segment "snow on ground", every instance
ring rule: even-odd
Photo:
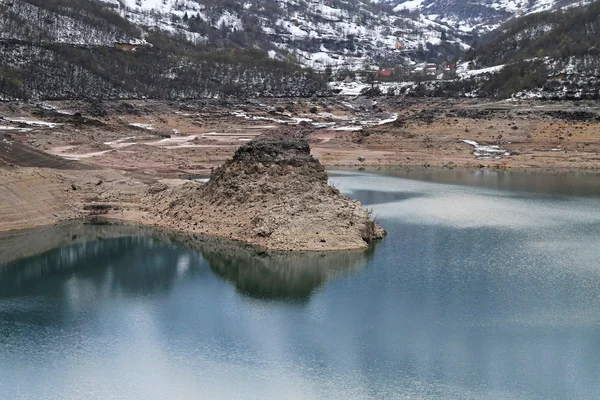
[[[327,112],[322,112],[316,115],[320,116],[318,117],[325,118],[329,118],[334,119],[343,120],[345,121],[350,120],[350,117],[343,115],[341,116],[337,115]]]
[[[366,90],[371,87],[371,84],[366,84],[358,81],[347,83],[338,81],[329,83],[330,90],[337,91],[339,96],[358,96],[364,90]],[[395,91],[396,93],[400,90],[411,90],[418,84],[413,81],[406,81],[404,82],[383,82],[375,83],[374,86],[380,90],[384,94],[388,93],[389,89]],[[347,107],[352,109],[353,106],[345,104]]]
[[[359,131],[363,130],[363,126],[345,126],[341,127],[336,127],[331,129],[331,130],[336,131]]]
[[[581,7],[586,6],[592,3],[595,0],[584,0],[565,6],[560,9],[565,10],[576,7]]]
[[[273,122],[281,124],[298,125],[303,122],[309,123],[314,121],[309,118],[293,118],[291,117],[287,120],[282,119],[265,117],[257,116],[252,116],[247,114],[241,110],[231,112],[231,116],[232,115],[239,118],[243,118],[247,120],[256,120]]]
[[[469,63],[462,63],[457,66],[457,74],[461,77],[470,77],[485,74],[494,73],[498,73],[503,69],[505,65],[500,65],[479,69],[469,69],[468,66]]]
[[[312,125],[313,127],[318,128],[329,128],[334,126],[337,124],[334,122],[313,122]]]
[[[30,128],[22,128],[10,126],[0,126],[0,131],[14,131],[23,132],[27,132],[33,130]]]
[[[129,123],[130,126],[138,128],[153,131],[151,130],[155,130],[155,129],[152,124],[134,123]]]
[[[496,158],[500,158],[501,154],[506,156],[510,155],[510,152],[495,145],[488,146],[484,145],[481,145],[475,141],[469,140],[463,140],[461,141],[474,147],[473,153],[477,159]]]
[[[404,2],[397,5],[393,10],[397,12],[401,10],[407,10],[412,11],[418,9],[420,9],[424,0],[410,0],[405,2]]]
[[[137,144],[137,142],[129,142],[127,141],[136,138],[132,136],[133,137],[127,137],[115,140],[114,141],[104,142],[104,144],[110,146],[114,148],[122,148]]]
[[[384,125],[390,123],[396,122],[398,119],[398,114],[393,114],[390,118],[382,120],[376,121],[376,125]]]
[[[28,125],[33,126],[43,127],[54,128],[62,124],[57,123],[53,123],[33,120],[17,119],[3,118],[6,120],[15,123],[19,123]]]
[[[431,16],[408,17],[391,12],[374,12],[358,2],[354,10],[332,6],[325,0],[312,0],[306,3],[302,10],[298,11],[298,0],[270,0],[285,12],[274,21],[261,20],[259,28],[269,37],[274,47],[268,51],[269,57],[278,59],[282,58],[284,53],[293,53],[301,65],[319,70],[331,67],[335,70],[342,68],[353,70],[361,70],[374,54],[384,57],[393,55],[394,59],[399,59],[395,45],[399,35],[407,53],[401,57],[411,59],[410,51],[428,43],[437,44],[441,43],[441,31],[448,31],[448,26],[441,24]],[[187,25],[181,21],[185,15],[189,17],[198,17],[216,29],[226,26],[230,30],[240,30],[244,28],[241,11],[226,8],[215,16],[215,10],[192,0],[99,0],[112,5],[121,15],[136,24],[152,29],[157,28],[173,34],[182,34],[192,42],[205,43],[207,38],[197,33],[189,31]],[[349,39],[351,36],[356,44],[355,48],[341,47],[334,51],[322,42],[315,50],[305,51],[306,46],[299,46],[294,42],[303,42],[309,40],[329,42]],[[397,5],[396,10],[422,8],[424,0],[410,0]],[[464,48],[469,48],[460,38],[455,37],[448,40]],[[246,11],[253,6],[250,2],[242,5]]]
[[[155,146],[164,147],[168,147],[177,146],[191,141],[195,139],[201,135],[188,135],[190,136],[185,136],[166,138],[153,142],[147,142],[144,144]]]
[[[352,82],[348,83],[340,82],[331,82],[329,85],[332,90],[339,90],[339,95],[344,96],[356,96],[360,95],[363,91],[368,89],[372,85],[359,82]]]

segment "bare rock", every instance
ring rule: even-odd
[[[169,226],[177,225],[183,211],[189,212],[193,226],[202,226],[208,234],[235,239],[273,250],[323,251],[366,248],[371,241],[384,237],[385,232],[359,202],[349,199],[327,184],[328,178],[325,169],[310,153],[310,148],[306,140],[263,140],[251,141],[238,149],[232,159],[213,171],[209,182],[202,184],[190,183],[151,194],[149,199],[157,213],[167,218],[162,220]]]

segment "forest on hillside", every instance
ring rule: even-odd
[[[477,69],[497,65],[506,65],[501,71],[485,80],[481,86],[481,94],[488,97],[508,97],[516,92],[540,89],[549,93],[561,91],[565,92],[564,96],[600,98],[598,83],[600,76],[600,1],[586,6],[559,11],[537,13],[513,20],[484,38],[480,45],[468,52],[465,57],[466,61],[471,61]]]
[[[273,60],[263,51],[248,47],[232,47],[193,43],[178,35],[170,35],[157,30],[149,32],[143,39],[140,30],[115,12],[88,0],[15,0],[10,3],[0,3],[0,49],[3,56],[0,60],[0,94],[7,98],[59,99],[114,98],[150,97],[160,99],[171,99],[234,96],[308,96],[326,91],[320,76],[288,62]]]

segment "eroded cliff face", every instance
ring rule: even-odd
[[[208,184],[190,183],[175,188],[151,187],[147,197],[146,211],[154,215],[158,225],[183,231],[220,236],[242,241],[272,250],[311,251],[356,249],[365,248],[372,241],[383,237],[385,232],[359,202],[343,196],[338,190],[327,183],[327,175],[322,165],[311,156],[308,143],[303,140],[286,141],[261,140],[251,142],[239,148],[232,159],[213,171]]]

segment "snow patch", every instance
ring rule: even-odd
[[[152,131],[155,130],[155,129],[152,124],[134,123],[129,123],[130,126],[138,128]]]
[[[3,118],[6,120],[15,123],[19,123],[28,125],[33,126],[43,127],[54,128],[61,125],[62,124],[57,123],[53,123],[42,121],[33,120],[15,119]]]
[[[484,145],[481,145],[475,141],[469,140],[463,140],[461,141],[474,147],[473,153],[477,159],[501,158],[500,156],[504,155],[505,156],[509,156],[510,152],[495,145],[488,146]]]

